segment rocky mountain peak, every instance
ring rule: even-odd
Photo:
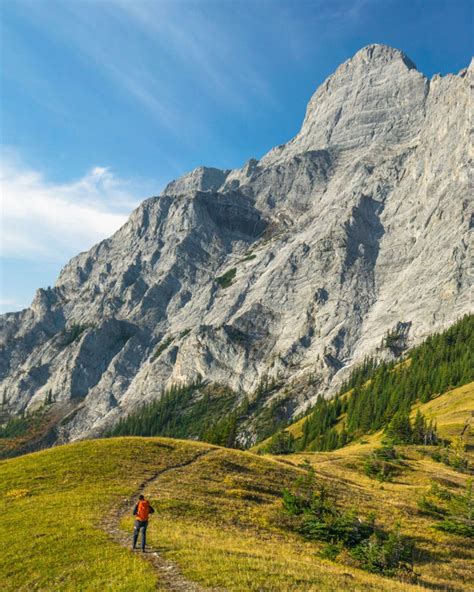
[[[273,150],[264,158],[264,162],[274,162],[301,152],[324,149],[330,147],[345,151],[376,148],[380,144],[403,144],[417,137],[423,117],[423,107],[429,91],[429,81],[417,70],[415,65],[403,52],[385,45],[368,45],[340,66],[317,90],[309,101],[301,130],[292,141]]]
[[[394,62],[401,62],[408,70],[417,69],[416,64],[402,51],[387,45],[381,44],[371,44],[361,49],[351,58],[345,63],[350,66],[354,66],[357,64],[365,65],[368,69],[381,66],[385,66]]]
[[[469,297],[469,153],[470,89],[468,75],[448,75],[428,81],[402,52],[383,45],[370,45],[339,67],[316,91],[308,105],[301,131],[289,142],[272,150],[261,160],[250,159],[241,169],[229,171],[203,166],[168,184],[160,196],[146,200],[114,235],[68,262],[53,289],[38,292],[30,310],[0,317],[0,395],[3,391],[6,411],[12,415],[41,406],[48,400],[72,412],[61,422],[59,441],[100,434],[118,418],[143,403],[160,397],[165,388],[200,379],[232,389],[237,402],[269,378],[278,384],[264,405],[271,406],[284,399],[288,414],[300,413],[319,393],[333,393],[348,368],[369,356],[390,356],[383,342],[387,332],[403,336],[403,342],[412,345],[431,332],[442,329],[473,307]],[[246,428],[249,440],[254,436],[252,416]]]
[[[186,174],[180,178],[169,183],[162,192],[163,195],[177,195],[186,193],[192,191],[216,191],[223,185],[230,170],[223,170],[211,167],[201,166]]]

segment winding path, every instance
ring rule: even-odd
[[[139,489],[110,512],[101,524],[101,528],[108,533],[114,541],[124,547],[131,549],[132,532],[126,532],[119,527],[123,518],[130,513],[130,509],[133,502],[147,487],[158,479],[164,474],[192,464],[201,457],[218,449],[210,448],[199,452],[192,458],[184,462],[164,468],[156,472],[148,479],[140,484]],[[210,588],[203,588],[196,583],[186,579],[182,573],[178,565],[162,557],[156,548],[147,545],[147,552],[135,551],[142,557],[153,565],[159,576],[156,589],[172,592],[210,592]]]

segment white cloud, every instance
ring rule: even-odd
[[[26,306],[25,304],[13,298],[0,298],[0,314],[4,314],[2,313],[5,312],[12,310],[20,310]]]
[[[71,256],[90,247],[97,242],[110,235],[123,225],[132,209],[147,195],[139,194],[145,188],[140,184],[120,179],[106,167],[95,166],[81,178],[69,183],[50,183],[41,173],[26,166],[18,158],[8,155],[4,158],[0,171],[1,221],[1,240],[0,245],[2,258],[26,259],[34,261],[65,262]]]

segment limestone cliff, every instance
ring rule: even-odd
[[[310,100],[300,133],[286,144],[273,149],[259,161],[251,158],[242,169],[227,171],[202,167],[169,184],[161,195],[144,201],[118,233],[68,262],[53,288],[39,291],[29,309],[0,317],[0,377],[5,411],[14,414],[40,406],[48,396],[64,416],[59,438],[67,440],[99,434],[122,414],[161,393],[166,386],[201,378],[209,382],[229,385],[237,393],[251,393],[263,376],[278,377],[284,385],[293,384],[291,413],[303,409],[320,392],[331,394],[348,367],[369,355],[393,355],[381,345],[388,330],[398,334],[401,349],[446,326],[472,308],[469,291],[468,250],[470,203],[469,173],[470,89],[472,66],[459,74],[427,79],[403,53],[384,45],[365,47],[327,79]],[[251,424],[246,437],[252,439]]]

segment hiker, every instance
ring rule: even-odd
[[[149,514],[155,513],[153,508],[143,495],[139,495],[139,499],[133,510],[133,514],[136,518],[134,526],[132,549],[135,549],[140,530],[142,530],[141,547],[143,552],[145,552],[146,538],[146,531],[148,523]]]

